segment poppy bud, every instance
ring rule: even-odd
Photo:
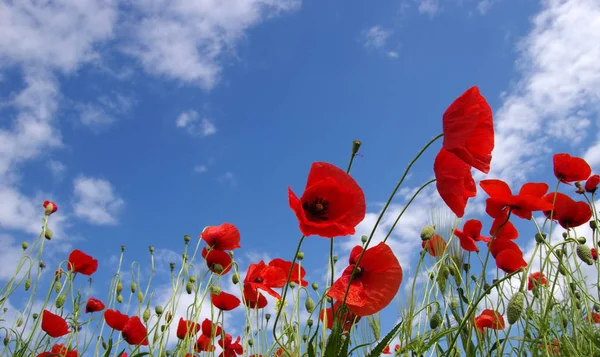
[[[594,304],[593,309],[595,310],[593,311],[599,312],[600,310],[600,305],[598,304]]]
[[[544,243],[545,240],[547,236],[548,235],[544,234],[536,233],[535,235],[535,239],[538,244],[540,244]]]
[[[144,296],[142,292],[140,291],[138,291],[137,298],[138,298],[138,302],[141,304],[144,300]]]
[[[312,319],[308,319],[306,323],[309,328],[313,326],[313,321]]]
[[[219,295],[221,293],[221,289],[220,288],[216,286],[212,286],[210,290],[211,290],[211,293],[215,295]]]
[[[184,235],[184,241],[186,244],[190,242],[191,238],[191,236],[189,235]]]
[[[120,293],[117,297],[117,301],[118,303],[122,303],[123,301],[123,297]]]
[[[525,296],[523,292],[519,291],[511,298],[508,304],[507,312],[508,322],[512,325],[518,321],[523,311],[524,307]]]
[[[576,300],[575,305],[577,310],[580,310],[582,307],[581,302],[578,300]]]
[[[137,289],[137,284],[134,282],[132,282],[130,286],[130,289],[132,293],[135,293]]]
[[[59,308],[63,307],[66,300],[66,296],[64,294],[60,294],[56,299],[56,303],[55,304],[57,308]]]
[[[233,259],[234,255],[234,252],[232,251],[227,252],[229,253],[230,257],[232,257]]]
[[[567,274],[566,275],[566,270],[562,264],[561,263],[558,267],[558,271],[561,275],[566,276]]]
[[[421,231],[420,236],[423,241],[430,240],[433,236],[435,233],[435,225],[429,225],[424,227],[423,227]]]
[[[159,305],[155,307],[155,312],[158,316],[162,315],[163,311],[163,310],[162,306]]]
[[[23,242],[22,245],[22,249],[25,250],[28,248],[28,244],[27,242]]]
[[[169,311],[167,311],[165,315],[165,319],[166,323],[169,323],[172,319],[172,313]]]
[[[430,320],[430,327],[431,329],[435,329],[440,326],[440,325],[442,322],[442,316],[438,310],[436,313],[434,313]]]
[[[117,282],[116,289],[116,293],[119,294],[122,292],[123,288],[123,286],[120,280]]]
[[[108,344],[102,339],[102,347],[105,351],[108,347]]]
[[[172,272],[173,272],[175,268],[175,263],[171,262],[172,263],[169,263],[171,273]]]
[[[53,213],[57,211],[58,208],[56,204],[50,201],[47,201],[47,200],[43,202],[44,212],[46,216],[48,216]]]
[[[296,286],[296,283],[292,281],[289,283],[289,285],[293,290]]]
[[[471,275],[471,279],[473,282],[477,281],[477,279],[476,275],[472,274],[474,275]]]
[[[338,260],[339,259],[338,256],[333,256],[333,263],[335,264]]]
[[[568,233],[567,232],[563,232],[562,235],[563,239],[565,239],[565,241],[568,237]]]
[[[577,247],[576,252],[578,257],[584,262],[589,265],[592,265],[594,261],[592,257],[592,254],[590,248],[585,245],[582,244],[578,244]]]
[[[31,284],[31,280],[28,278],[25,282],[24,287],[26,292],[27,291],[30,289]]]
[[[596,174],[591,176],[587,179],[587,180],[585,184],[585,189],[587,192],[594,193],[600,183],[600,175]]]
[[[368,241],[368,237],[365,235],[364,234],[361,238],[361,241],[363,244],[367,242]]]
[[[192,294],[193,290],[193,284],[191,282],[187,282],[186,287],[185,286],[186,290],[186,291],[188,294]]]
[[[154,252],[154,246],[150,245],[152,246],[149,246],[149,250],[150,254],[153,254]]]
[[[232,283],[234,284],[238,284],[240,280],[239,274],[238,273],[234,273],[232,276]]]
[[[308,297],[305,302],[305,307],[308,313],[312,313],[315,309],[315,304],[312,298]]]
[[[466,263],[464,263],[463,266],[463,270],[467,273],[469,272],[470,268],[470,264]]]
[[[172,351],[168,350],[166,352],[166,356],[169,357],[172,355]],[[162,326],[163,331],[164,330],[164,326]]]
[[[197,278],[195,277],[197,276],[189,276],[188,281],[189,279],[189,282],[193,284],[195,283]]]
[[[251,339],[250,338],[247,342],[249,346],[253,346],[253,340]]]
[[[458,301],[454,299],[452,299],[450,303],[450,307],[452,310],[456,310],[458,307]]]
[[[23,324],[23,320],[20,316],[16,321],[16,326],[17,328],[21,326]]]
[[[121,252],[124,252],[126,247],[125,245],[121,245],[120,249],[121,247]]]
[[[35,313],[34,314],[33,312],[32,317],[35,321],[39,316],[39,314]]]
[[[568,322],[569,322],[567,317],[563,315],[561,321],[562,319],[562,324],[563,328],[567,328],[568,324]]]
[[[598,224],[596,220],[595,219],[589,222],[590,229],[594,230],[598,228]]]
[[[439,277],[443,279],[447,279],[449,277],[450,271],[448,267],[444,265],[440,268],[440,269],[438,273]]]
[[[297,257],[298,260],[300,261],[304,259],[304,253],[302,252],[298,252]]]
[[[8,333],[7,333],[4,338],[3,341],[4,346],[7,346],[8,345],[10,341],[10,337]]]
[[[51,230],[47,227],[44,230],[44,236],[47,240],[51,240],[53,236],[53,234]]]
[[[267,321],[270,320],[271,316],[271,314],[267,313],[265,316],[265,317]]]
[[[312,283],[311,287],[312,287],[313,290],[317,291],[318,289],[318,284],[316,283]]]
[[[575,283],[571,282],[572,283],[569,283],[570,290],[574,293],[577,291],[577,287]]]
[[[211,269],[214,273],[218,274],[221,274],[224,270],[222,265],[218,264],[213,264],[211,265]]]
[[[598,254],[595,248],[591,248],[590,250],[592,258],[595,261],[597,261],[598,258]]]
[[[575,182],[575,187],[576,185],[577,189],[575,192],[578,194],[584,194],[585,192],[583,185],[579,182]]]
[[[587,240],[586,239],[585,237],[581,237],[577,238],[578,243],[581,244],[585,244]]]
[[[146,308],[143,313],[143,319],[144,323],[147,323],[149,321],[151,314],[151,313],[149,309],[150,308]]]
[[[353,142],[352,149],[352,155],[356,155],[356,154],[360,148],[362,144],[362,142],[358,140],[354,140]]]
[[[60,292],[61,288],[61,282],[59,281],[58,280],[55,284],[55,292],[58,293]]]

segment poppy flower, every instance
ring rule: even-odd
[[[241,248],[240,241],[240,234],[238,229],[233,225],[229,223],[224,223],[218,226],[209,226],[204,229],[201,234],[201,238],[207,243],[209,248],[220,250],[233,250],[237,248]]]
[[[45,332],[51,337],[56,338],[63,336],[69,333],[68,325],[66,321],[61,316],[54,314],[47,310],[44,310],[42,314],[41,328]]]
[[[75,273],[78,273],[89,276],[93,274],[97,270],[98,266],[98,261],[92,257],[86,254],[79,250],[73,250],[68,258],[69,268],[71,270]]]
[[[527,262],[523,258],[523,254],[519,247],[519,250],[507,249],[500,251],[496,257],[496,263],[497,267],[507,273],[512,273],[522,268],[527,267]]]
[[[592,172],[591,168],[585,160],[581,158],[572,156],[567,153],[559,153],[554,155],[553,159],[554,167],[554,173],[557,178],[561,182],[568,184],[575,181],[583,181],[588,179]]]
[[[104,319],[108,326],[118,331],[122,331],[125,325],[130,317],[124,314],[117,310],[107,309],[104,313]]]
[[[194,348],[196,352],[212,352],[215,350],[215,346],[211,343],[211,338],[212,337],[201,334],[198,338],[195,344]]]
[[[454,234],[458,239],[459,237],[460,245],[464,250],[471,252],[478,252],[479,248],[476,246],[476,242],[480,241],[489,242],[490,238],[481,236],[482,224],[479,220],[472,219],[464,223],[463,230],[454,229]]]
[[[128,320],[123,328],[122,333],[123,338],[128,344],[133,345],[139,345],[146,346],[148,345],[147,330],[143,324],[138,316],[133,316]]]
[[[505,327],[505,323],[502,315],[495,311],[490,309],[485,309],[479,316],[475,318],[475,324],[477,329],[483,333],[484,332],[483,328],[488,328],[498,330],[503,330]]]
[[[246,306],[252,309],[261,309],[267,306],[268,302],[263,294],[254,290],[248,286],[244,286],[242,300]]]
[[[306,272],[304,268],[295,263],[290,276],[288,280],[304,287],[308,285],[307,281],[303,280],[306,274]],[[269,266],[276,267],[282,269],[285,273],[287,275],[292,267],[292,262],[288,261],[278,258],[277,258],[268,263]]]
[[[387,345],[382,352],[382,354],[387,354],[387,355],[391,354],[391,350],[389,345]]]
[[[258,301],[258,293],[257,289],[263,290],[270,295],[278,299],[282,298],[278,293],[273,290],[273,288],[281,288],[287,283],[287,273],[282,270],[281,268],[267,265],[262,261],[257,264],[250,264],[244,282],[244,288],[247,298],[252,301]]]
[[[202,256],[205,260],[208,267],[213,273],[223,275],[230,271],[232,267],[232,259],[230,255],[226,251],[212,249],[208,250],[204,247],[202,250]]]
[[[217,344],[222,347],[223,351],[219,357],[235,357],[243,353],[243,348],[240,343],[240,337],[238,336],[236,340],[232,342],[232,335],[227,334],[219,340]]]
[[[45,211],[45,215],[48,216],[53,213],[57,211],[58,207],[55,203],[47,200],[43,202],[43,205],[42,205]]]
[[[218,336],[222,334],[222,328],[218,325],[212,322],[210,319],[206,318],[202,323],[201,327],[202,331],[202,335],[204,335],[210,338],[216,336]]]
[[[349,331],[353,325],[359,321],[361,317],[356,315],[350,311],[346,310],[345,316],[339,316],[338,311],[342,305],[342,301],[336,301],[333,305],[333,310],[331,307],[326,309],[321,310],[320,315],[320,320],[325,322],[326,317],[327,328],[331,330],[333,328],[334,318],[339,319],[343,325],[344,331]]]
[[[104,310],[105,306],[101,300],[91,297],[90,297],[87,302],[86,304],[85,313],[89,313],[98,312]]]
[[[363,250],[362,246],[355,246],[350,253],[349,265],[344,271],[341,277],[334,282],[326,295],[336,300],[343,301],[349,285],[349,290],[346,303],[349,310],[359,316],[368,316],[380,311],[392,301],[398,290],[402,281],[402,269],[397,259],[389,246],[382,242],[377,245],[366,250],[358,267],[356,264]],[[356,265],[356,273],[351,281],[351,275]]]
[[[529,275],[528,280],[528,290],[530,291],[532,290],[536,287],[542,285],[547,285],[547,280],[542,272],[536,272]]]
[[[449,106],[443,115],[443,148],[457,156],[461,160],[467,164],[484,173],[489,173],[494,145],[494,128],[491,108],[484,97],[481,95],[478,87],[475,86],[470,88],[466,91]]]
[[[476,196],[477,191],[475,183],[471,173],[471,166],[465,163],[452,153],[442,148],[436,157],[434,163],[434,170],[436,181],[436,188],[441,198],[457,217],[462,218],[468,199]]]
[[[593,260],[596,261],[598,258],[598,253],[596,249],[595,248],[591,248],[590,250],[591,254]]]
[[[592,311],[591,316],[589,315],[586,316],[586,320],[587,320],[596,324],[600,323],[600,314]]]
[[[187,321],[182,318],[181,317],[178,323],[177,330],[176,334],[178,339],[184,340],[184,339],[193,337],[200,331],[201,325],[195,322],[191,321]]]
[[[502,250],[510,249],[513,250],[520,250],[519,246],[513,241],[505,238],[497,238],[493,240],[488,244],[488,245],[490,252],[490,253],[495,260],[497,256]]]
[[[585,191],[589,192],[590,193],[594,193],[597,189],[597,188],[600,183],[600,175],[596,174],[591,176],[586,180],[585,187]]]
[[[560,355],[560,350],[559,341],[556,339],[552,341],[552,343],[547,346],[547,348],[548,352],[553,354],[556,356]],[[538,344],[538,348],[541,350],[543,350],[543,346],[542,344]]]
[[[545,211],[544,213],[546,217],[550,218],[552,212],[552,219],[557,221],[564,229],[574,228],[582,225],[588,222],[592,216],[592,211],[588,203],[583,201],[576,202],[568,196],[559,192],[554,193],[550,193],[544,196],[545,200],[550,203],[554,202],[554,209],[551,211]]]
[[[514,240],[518,238],[519,234],[513,223],[509,219],[508,212],[504,211],[502,215],[494,219],[489,233],[491,235],[497,239],[506,238],[504,239]]]
[[[36,356],[39,357],[58,356],[65,357],[78,357],[78,352],[77,350],[73,350],[69,351],[67,347],[62,344],[56,344],[51,348],[50,352],[44,352]]]
[[[400,348],[401,348],[399,344],[396,344],[394,349],[396,352],[400,350]]]
[[[494,179],[480,181],[480,187],[490,196],[486,201],[486,211],[490,217],[494,218],[503,217],[508,209],[515,215],[521,218],[531,220],[533,211],[542,211],[552,209],[553,205],[542,198],[549,188],[547,184],[543,183],[527,183],[522,186],[518,195],[513,195],[509,186],[503,181]]]
[[[219,309],[223,311],[228,311],[232,310],[236,308],[240,305],[241,301],[234,295],[222,291],[217,295],[211,292],[211,300],[213,305]]]
[[[299,222],[300,229],[305,236],[316,235],[327,238],[352,235],[355,233],[355,227],[364,219],[366,212],[366,205],[363,191],[351,176],[341,169],[331,164],[323,162],[314,162],[311,167],[304,192],[299,199],[292,190],[288,188],[289,203],[290,207],[295,213]]]
[[[445,250],[447,244],[443,238],[437,234],[435,234],[428,240],[422,241],[422,246],[426,251],[428,253],[433,257],[437,257],[442,254]]]

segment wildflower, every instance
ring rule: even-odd
[[[337,301],[333,304],[333,308],[329,308],[321,310],[320,315],[321,322],[326,320],[328,330],[333,328],[334,318],[337,319],[342,326],[345,331],[349,331],[353,325],[359,321],[361,317],[356,315],[350,311],[346,310],[344,315],[340,317],[340,313],[338,311],[342,306],[342,301]]]
[[[51,348],[50,352],[44,352],[40,354],[37,355],[37,357],[47,357],[51,356],[70,357],[78,357],[78,352],[77,350],[73,350],[69,351],[67,347],[62,344],[56,344]]]
[[[518,291],[510,300],[508,304],[507,311],[508,322],[512,325],[518,321],[523,311],[524,307],[524,299],[525,297],[522,291]]]
[[[553,209],[552,204],[541,198],[548,190],[548,185],[544,183],[527,183],[522,186],[518,195],[513,195],[509,186],[503,181],[494,179],[480,181],[480,187],[490,196],[486,201],[486,211],[490,217],[495,218],[503,216],[509,208],[513,214],[521,218],[531,220],[533,211],[544,211]]]
[[[216,324],[211,321],[210,319],[206,318],[202,323],[201,327],[202,329],[202,334],[210,338],[216,336],[218,336],[222,334],[222,328]]]
[[[84,275],[90,276],[97,270],[98,266],[98,261],[95,259],[79,250],[73,250],[69,256],[68,260],[69,264],[69,269],[76,273],[80,273]]]
[[[462,161],[454,154],[442,148],[436,157],[434,163],[434,170],[437,190],[440,196],[446,204],[453,212],[459,218],[463,216],[468,199],[476,196],[477,191],[474,180],[471,173],[471,166]]]
[[[600,175],[596,174],[594,174],[587,179],[585,185],[585,191],[589,192],[590,193],[594,193],[597,189],[597,188],[600,183]]]
[[[422,242],[422,246],[431,256],[436,257],[440,255],[445,251],[447,244],[444,239],[440,235],[434,234],[431,239]]]
[[[489,328],[497,330],[503,330],[505,327],[505,323],[503,317],[497,312],[493,310],[489,309],[485,309],[479,316],[475,318],[475,324],[478,330],[483,333],[483,328]]]
[[[497,239],[502,238],[513,240],[518,238],[519,234],[513,223],[509,219],[508,212],[504,211],[501,215],[494,219],[489,234],[493,236]]]
[[[557,221],[565,229],[578,227],[588,222],[592,216],[592,211],[590,207],[586,202],[582,201],[577,202],[568,196],[559,192],[554,193],[550,193],[544,196],[544,200],[551,203],[554,202],[554,209],[550,211],[544,211],[544,213],[549,219],[552,214],[552,219]]]
[[[184,339],[193,337],[201,330],[201,325],[195,322],[191,321],[187,321],[182,318],[181,317],[178,323],[177,330],[176,334],[178,339],[184,340]]]
[[[208,268],[214,273],[223,275],[230,271],[232,267],[232,259],[230,255],[225,251],[212,249],[208,250],[204,247],[202,250],[202,256],[206,261]]]
[[[554,155],[553,159],[554,167],[554,173],[557,178],[561,182],[568,184],[571,182],[587,180],[592,172],[591,168],[585,160],[581,158],[572,156],[567,153],[559,153]]]
[[[220,357],[236,357],[236,355],[241,355],[243,352],[243,348],[240,343],[240,337],[238,336],[236,340],[232,343],[232,335],[227,334],[218,341],[219,346],[221,346],[223,350]]]
[[[233,295],[225,292],[220,292],[217,294],[211,292],[211,301],[214,306],[223,311],[228,311],[232,310],[236,308],[240,305],[240,299]]]
[[[68,325],[66,321],[61,316],[54,314],[47,310],[43,310],[42,317],[41,327],[43,331],[47,333],[50,337],[57,338],[63,336],[69,333]]]
[[[591,315],[587,315],[585,319],[596,324],[600,323],[600,314],[596,312],[592,312]]]
[[[387,354],[387,355],[391,354],[390,346],[388,345],[387,345],[382,352],[382,354]]]
[[[48,216],[53,213],[57,211],[58,207],[55,203],[47,200],[45,201],[44,201],[42,206],[44,207],[45,215]]]
[[[261,309],[267,306],[268,302],[264,295],[258,291],[254,290],[249,286],[245,285],[243,290],[243,294],[242,298],[246,306],[252,309]]]
[[[508,239],[500,239],[496,238],[489,245],[490,253],[496,260],[496,264],[498,268],[508,273],[511,273],[527,266],[527,264],[523,258],[523,253],[516,243]]]
[[[270,261],[268,265],[271,267],[274,267],[282,269],[286,276],[287,276],[291,268],[291,274],[288,281],[296,283],[304,287],[308,286],[308,282],[304,280],[306,273],[304,268],[295,263],[292,270],[292,262],[288,261],[278,258],[277,258]]]
[[[389,246],[382,242],[377,245],[366,250],[359,265],[357,265],[359,256],[364,252],[362,246],[355,246],[350,253],[349,265],[344,271],[341,277],[335,281],[326,295],[338,301],[343,301],[348,290],[346,304],[351,312],[359,316],[366,316],[371,315],[381,310],[390,303],[396,294],[402,281],[402,269],[397,259]],[[352,273],[356,266],[356,272],[351,281]]]
[[[290,188],[288,188],[289,204],[298,218],[300,229],[305,236],[316,235],[327,238],[351,235],[355,233],[355,227],[364,219],[366,212],[366,205],[363,191],[352,177],[339,168],[331,164],[323,162],[314,162],[311,168],[304,193],[299,199]]]
[[[595,248],[591,248],[590,251],[592,258],[595,261],[597,261],[598,257],[598,253],[596,249]]]
[[[232,250],[237,248],[241,248],[240,241],[240,234],[238,228],[229,223],[224,223],[218,226],[209,226],[204,229],[201,234],[201,238],[208,244],[208,247],[217,250]]]
[[[118,331],[122,331],[125,325],[129,319],[129,316],[124,314],[117,310],[107,309],[104,313],[104,319],[108,326]]]
[[[454,229],[454,234],[460,241],[460,246],[465,250],[471,252],[478,252],[479,250],[475,243],[479,241],[489,242],[491,240],[490,238],[481,236],[482,224],[479,220],[472,219],[464,223],[463,230]]]
[[[276,298],[282,297],[272,289],[275,288],[280,288],[284,286],[287,280],[285,272],[280,268],[267,265],[262,261],[257,264],[252,264],[249,266],[247,274],[244,280],[244,285],[245,297],[249,300],[254,301],[258,301],[258,289],[262,290]]]
[[[535,272],[528,276],[528,290],[530,291],[534,289],[536,287],[542,285],[547,285],[547,280],[543,273],[539,272]]]
[[[121,333],[123,338],[128,344],[133,345],[139,345],[146,346],[148,345],[147,330],[141,321],[139,317],[133,316],[126,322],[123,328]]]
[[[91,313],[100,311],[104,310],[105,306],[102,301],[97,299],[91,296],[86,304],[85,313]]]
[[[554,355],[559,357],[560,353],[559,341],[556,339],[552,341],[552,343],[547,346],[547,350]],[[541,350],[543,350],[543,348],[542,344],[538,344],[538,348]]]

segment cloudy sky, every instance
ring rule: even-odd
[[[50,221],[55,237],[47,246],[47,260],[56,265],[75,247],[100,258],[100,277],[109,277],[121,245],[127,245],[128,261],[147,261],[147,246],[152,244],[166,257],[178,257],[184,233],[196,238],[205,226],[229,222],[239,227],[243,238],[239,256],[246,264],[261,256],[290,258],[300,235],[294,215],[287,204],[287,186],[301,193],[312,161],[327,161],[345,168],[354,138],[364,142],[352,172],[366,193],[369,214],[355,237],[339,238],[338,252],[341,257],[368,231],[407,163],[429,139],[441,132],[441,115],[449,104],[470,86],[478,85],[494,110],[497,134],[491,175],[519,186],[525,180],[552,180],[551,154],[565,151],[586,157],[596,173],[600,162],[599,116],[600,112],[600,5],[597,0],[436,0],[328,1],[272,0],[143,0],[0,0],[0,244],[0,262],[15,262],[22,240],[34,240],[40,226],[42,200],[56,201],[60,208]],[[419,247],[418,230],[429,222],[438,194],[430,191],[401,221],[390,241],[408,271],[415,257],[410,250]],[[420,160],[382,228],[390,227],[406,195],[431,177],[436,145]],[[304,247],[310,281],[321,281],[328,241],[312,236]],[[0,281],[11,275],[10,264],[1,264]],[[477,218],[477,200],[467,213]]]

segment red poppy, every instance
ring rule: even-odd
[[[469,198],[476,196],[477,190],[471,172],[471,166],[465,163],[452,153],[442,148],[436,157],[434,163],[434,170],[437,190],[440,196],[446,204],[458,218],[462,217]]]
[[[596,249],[595,248],[591,248],[590,250],[591,254],[593,260],[596,261],[598,258],[598,253]]]
[[[422,246],[431,256],[436,257],[440,255],[445,251],[447,244],[444,239],[440,235],[435,234],[428,240],[422,241]]]
[[[503,238],[511,240],[517,239],[519,234],[512,222],[510,222],[507,211],[504,211],[502,215],[494,219],[492,226],[489,233],[491,235],[497,239]]]
[[[108,326],[118,331],[122,331],[125,325],[130,317],[124,314],[117,310],[107,309],[104,313],[104,318]]]
[[[268,302],[263,294],[254,290],[250,287],[245,285],[243,290],[243,294],[242,298],[245,305],[252,309],[261,309],[267,306]]]
[[[45,211],[45,215],[49,215],[57,211],[58,207],[55,203],[47,200],[43,202],[43,206]]]
[[[85,313],[91,313],[100,311],[104,310],[105,306],[102,301],[93,297],[90,297],[87,302],[85,310]]]
[[[64,357],[78,357],[78,352],[77,350],[73,350],[69,351],[67,347],[62,344],[56,344],[52,347],[50,352],[44,352],[40,354],[37,355],[37,357],[59,356]]]
[[[595,312],[591,312],[591,318],[589,314],[588,316],[587,314],[586,319],[587,320],[596,324],[600,323],[600,314]]]
[[[529,275],[528,280],[528,290],[530,291],[532,290],[536,287],[542,285],[547,285],[547,280],[542,272],[536,272]]]
[[[597,189],[597,188],[600,183],[600,175],[596,174],[594,174],[588,178],[585,184],[585,190],[590,193],[594,193]]]
[[[503,217],[507,210],[510,209],[512,213],[521,218],[531,220],[533,211],[542,211],[552,209],[552,204],[541,198],[548,190],[548,185],[544,183],[527,183],[523,185],[518,195],[513,195],[511,189],[504,181],[493,179],[480,181],[480,187],[491,197],[486,200],[486,212],[493,218]]]
[[[401,347],[400,346],[399,344],[396,344],[394,349],[395,351],[399,351]]]
[[[257,289],[263,290],[272,296],[278,299],[282,297],[278,293],[273,290],[273,288],[281,288],[286,284],[287,278],[287,273],[280,268],[267,265],[262,261],[257,264],[250,264],[244,283],[244,288],[246,299],[253,301],[258,301],[258,293]]]
[[[363,250],[362,246],[355,246],[350,254],[349,265],[344,271],[341,277],[335,281],[326,295],[336,300],[343,301],[349,285],[349,292],[346,301],[349,310],[359,316],[368,316],[380,311],[392,301],[398,290],[402,281],[402,269],[397,259],[389,246],[382,242],[377,245],[366,250],[352,280],[350,280],[353,270]]]
[[[201,238],[207,243],[209,248],[220,250],[233,250],[237,248],[241,248],[240,241],[240,234],[238,229],[233,225],[229,223],[224,223],[218,226],[209,226],[204,229],[201,234]]]
[[[507,273],[512,273],[522,268],[527,267],[527,262],[523,258],[523,254],[519,247],[519,250],[508,249],[500,251],[496,257],[496,263],[497,267]]]
[[[554,209],[551,211],[545,211],[544,213],[549,219],[552,211],[552,219],[557,221],[565,229],[578,227],[588,222],[592,216],[592,211],[588,203],[581,201],[577,202],[568,196],[559,192],[554,193],[550,193],[544,196],[545,200],[550,203],[554,202]]]
[[[92,257],[86,254],[79,250],[73,250],[69,256],[68,261],[69,265],[69,269],[73,271],[74,273],[78,273],[89,276],[93,274],[97,270],[98,266],[98,261]]]
[[[290,276],[289,281],[300,285],[304,287],[308,285],[307,281],[303,280],[306,274],[306,272],[304,268],[295,263]],[[287,275],[292,267],[292,262],[288,261],[278,258],[277,258],[268,263],[269,266],[276,267],[282,269],[285,273]]]
[[[240,305],[241,301],[234,295],[222,291],[217,295],[211,292],[211,300],[213,305],[219,309],[223,311],[228,311],[232,310],[236,308]]]
[[[230,255],[226,252],[221,250],[217,250],[213,249],[209,251],[204,247],[202,250],[202,256],[206,261],[208,268],[214,273],[223,275],[230,271],[232,267],[232,259]]]
[[[351,235],[355,234],[355,227],[364,219],[366,212],[366,205],[363,191],[353,178],[342,170],[331,164],[323,162],[315,162],[312,166],[308,177],[305,191],[299,199],[290,188],[288,189],[289,205],[294,210],[299,222],[300,229],[305,236],[316,235],[327,238]]]
[[[519,246],[513,241],[505,238],[497,238],[493,240],[488,244],[491,256],[496,259],[496,258],[501,251],[509,249],[514,250],[520,250]]]
[[[503,330],[505,327],[505,323],[502,315],[495,311],[489,309],[485,309],[479,316],[475,318],[475,324],[477,329],[483,333],[483,328],[488,328],[498,330]]]
[[[178,323],[177,330],[176,334],[179,339],[183,340],[187,338],[191,338],[199,332],[201,328],[200,324],[192,321],[187,321],[182,318],[181,317]]]
[[[201,334],[197,340],[195,344],[194,348],[196,352],[203,352],[201,351],[211,352],[215,350],[214,346],[211,342],[211,337],[203,334]]]
[[[50,337],[57,338],[63,336],[69,333],[68,325],[66,321],[61,316],[54,314],[47,310],[43,310],[42,317],[41,327],[43,331],[47,333]]]
[[[554,167],[554,173],[557,178],[561,182],[569,184],[570,182],[587,180],[592,172],[591,168],[587,162],[581,158],[572,156],[567,153],[559,153],[554,155],[553,159]]]
[[[147,330],[145,326],[142,323],[139,317],[133,315],[127,322],[123,328],[122,333],[123,338],[128,344],[133,345],[139,345],[146,346],[148,345]]]
[[[547,349],[548,351],[556,356],[560,355],[560,350],[559,341],[556,339],[552,341],[552,343],[547,346]],[[543,350],[543,346],[542,344],[538,344],[539,349]]]
[[[217,342],[221,346],[223,350],[219,357],[235,357],[243,353],[243,347],[239,342],[241,341],[239,335],[236,340],[232,343],[232,335],[227,334]]]
[[[212,337],[221,335],[222,331],[221,327],[218,325],[212,322],[210,319],[206,318],[202,323],[201,327],[202,329],[202,335],[209,337],[209,341],[211,337]]]
[[[484,173],[489,173],[494,145],[494,131],[492,111],[485,98],[481,95],[478,87],[475,86],[470,88],[459,97],[448,107],[443,116],[443,130],[444,134],[443,143],[443,148],[457,156],[461,160],[467,164]]]
[[[382,354],[389,354],[387,355],[391,354],[391,350],[389,345],[387,345],[382,352]]]
[[[339,316],[338,311],[342,305],[342,301],[336,301],[333,305],[333,311],[331,307],[326,309],[321,310],[320,315],[320,320],[324,322],[326,317],[327,328],[332,330],[334,321],[334,317],[338,319],[343,323],[343,327],[344,331],[349,331],[353,325],[359,321],[361,317],[356,315],[350,311],[347,310],[344,316]]]
[[[479,248],[476,246],[476,242],[480,241],[489,242],[490,238],[481,236],[482,224],[479,220],[472,219],[465,222],[462,230],[454,229],[454,235],[459,238],[461,247],[465,250],[471,252],[478,252]]]

